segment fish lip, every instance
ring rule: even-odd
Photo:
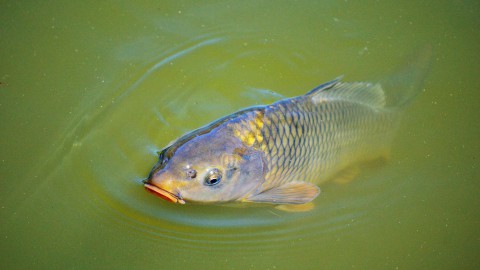
[[[185,201],[178,195],[172,193],[166,190],[156,186],[148,183],[144,183],[144,187],[149,191],[162,198],[168,201],[181,204],[185,204]]]

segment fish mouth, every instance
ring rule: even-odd
[[[144,183],[144,188],[145,186],[146,190],[161,198],[174,203],[185,204],[185,202],[181,197],[163,189],[153,185],[146,183]]]

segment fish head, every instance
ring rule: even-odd
[[[187,201],[210,203],[224,202],[240,200],[258,188],[264,182],[265,165],[263,152],[244,145],[240,139],[223,130],[190,137],[188,141],[181,138],[162,151],[159,156],[159,160],[152,170],[145,184],[147,190],[169,201],[183,204]]]

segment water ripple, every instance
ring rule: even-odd
[[[93,114],[87,114],[76,119],[68,133],[64,135],[63,146],[74,145],[61,151],[57,158],[65,160],[64,178],[75,179],[72,183],[75,190],[81,191],[95,213],[116,226],[129,226],[134,230],[140,231],[146,239],[155,239],[169,246],[201,250],[208,245],[208,252],[213,249],[232,249],[250,252],[261,249],[267,251],[271,246],[287,245],[301,241],[307,248],[332,232],[347,233],[349,228],[366,221],[362,205],[372,203],[372,196],[361,194],[353,198],[320,196],[316,201],[318,205],[313,211],[305,213],[289,213],[280,211],[270,206],[240,207],[234,208],[225,206],[188,204],[183,206],[175,205],[159,199],[144,191],[141,182],[156,161],[156,152],[163,146],[183,133],[243,107],[254,105],[253,100],[264,103],[280,99],[284,96],[265,86],[285,87],[280,80],[282,72],[290,72],[292,76],[303,77],[297,66],[299,52],[289,54],[284,47],[271,51],[263,49],[259,39],[250,39],[247,50],[241,41],[246,38],[206,35],[185,42],[167,51],[159,52],[159,57],[146,63],[140,74],[119,87],[110,98],[116,101]],[[82,175],[74,174],[67,166],[75,167]]]

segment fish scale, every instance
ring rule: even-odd
[[[278,102],[268,106],[258,108],[254,111],[240,116],[244,118],[240,123],[231,127],[235,130],[242,130],[235,133],[246,145],[261,149],[265,153],[267,169],[263,188],[267,189],[293,181],[304,181],[318,184],[327,180],[350,163],[377,156],[386,148],[391,138],[390,134],[396,129],[395,119],[397,114],[392,110],[377,108],[353,101],[338,99],[327,99],[317,102],[313,101],[311,96],[301,96]],[[248,136],[238,134],[257,134],[259,128],[263,138],[261,142],[248,143]],[[261,128],[256,124],[247,124],[258,122],[259,116],[263,124]],[[352,88],[357,91],[361,91],[358,86]]]

